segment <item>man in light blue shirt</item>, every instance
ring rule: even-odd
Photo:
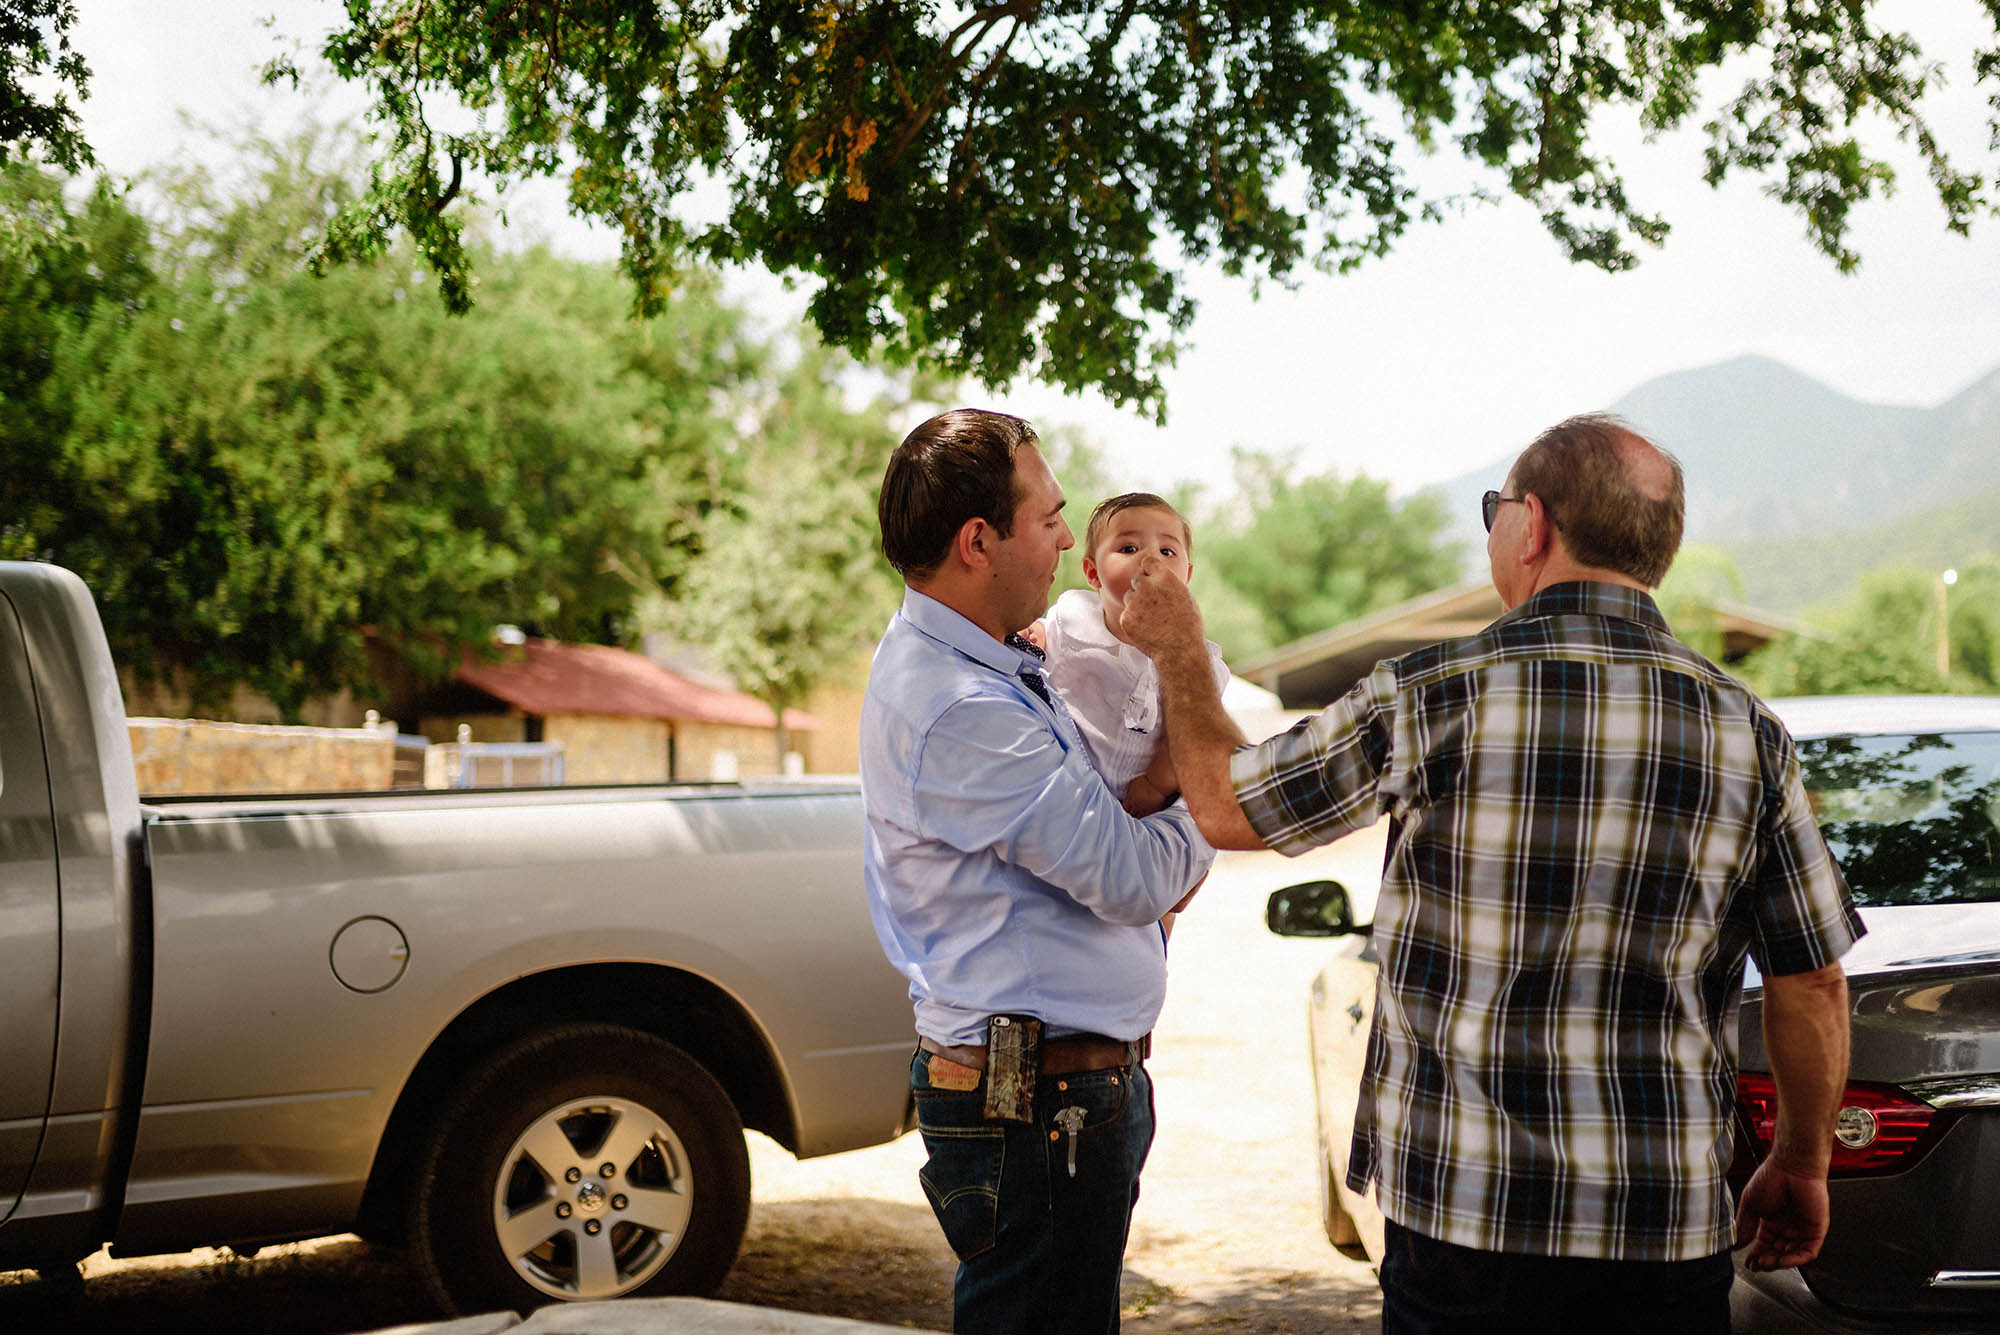
[[[1078,728],[1045,683],[1038,653],[1017,635],[1044,612],[1060,558],[1074,540],[1061,514],[1063,495],[1024,420],[965,408],[933,418],[910,433],[889,461],[878,506],[884,551],[909,587],[875,657],[862,717],[860,762],[867,814],[866,879],[871,915],[887,956],[910,981],[919,1042],[910,1078],[929,1158],[919,1177],[960,1264],[954,1291],[955,1331],[1053,1335],[1117,1330],[1123,1247],[1153,1126],[1151,1085],[1141,1059],[1165,995],[1163,915],[1183,903],[1214,858],[1183,806],[1140,819],[1128,816],[1091,766]],[[1040,1029],[1038,1061],[1011,1062],[1014,1036]]]

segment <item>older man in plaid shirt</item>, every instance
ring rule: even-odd
[[[1507,612],[1484,632],[1385,662],[1343,699],[1282,735],[1249,747],[1213,701],[1197,610],[1172,570],[1149,567],[1129,601],[1122,628],[1159,663],[1173,760],[1202,831],[1216,846],[1301,852],[1388,815],[1393,822],[1373,933],[1381,971],[1349,1177],[1357,1191],[1373,1178],[1388,1225],[1382,1272],[1385,1332],[1529,1330],[1727,1332],[1731,1233],[1757,1269],[1797,1265],[1815,1256],[1827,1229],[1826,1167],[1847,1058],[1847,994],[1839,959],[1863,929],[1812,818],[1789,734],[1755,695],[1673,637],[1650,596],[1680,544],[1683,504],[1679,464],[1614,418],[1569,419],[1537,439],[1483,505],[1493,578]],[[1765,1035],[1780,1099],[1776,1145],[1745,1188],[1733,1222],[1724,1175],[1731,1158],[1736,1026],[1746,951],[1765,975]]]

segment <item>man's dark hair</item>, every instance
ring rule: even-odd
[[[937,415],[912,430],[891,455],[877,501],[883,553],[905,580],[928,578],[945,562],[958,531],[972,518],[986,519],[1001,538],[1009,537],[1019,496],[1015,480],[1015,456],[1020,448],[1039,440],[1031,424],[1017,417],[992,411],[960,408]]]
[[[1569,418],[1541,434],[1517,460],[1511,473],[1517,494],[1535,494],[1562,537],[1570,556],[1580,564],[1623,573],[1654,589],[1660,584],[1678,551],[1684,527],[1684,485],[1681,465],[1671,454],[1644,439],[1622,420],[1609,414],[1587,414]],[[1665,463],[1667,485],[1664,496],[1642,484],[1649,469],[1644,451],[1651,450]]]
[[[1157,509],[1173,515],[1183,529],[1185,547],[1189,553],[1192,545],[1191,524],[1171,503],[1156,494],[1143,492],[1130,492],[1113,497],[1100,503],[1090,515],[1086,529],[1084,553],[1095,560],[1098,545],[1109,528],[1111,521],[1124,512],[1135,509]]]

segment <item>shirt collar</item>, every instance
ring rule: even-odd
[[[968,657],[1008,676],[1018,675],[1025,666],[1042,670],[1042,664],[1030,660],[1029,656],[995,639],[964,616],[941,602],[907,586],[900,614],[917,630]]]
[[[1553,585],[1540,591],[1501,616],[1492,624],[1496,627],[1524,619],[1567,615],[1592,615],[1632,621],[1669,634],[1671,629],[1648,592],[1623,585],[1593,581],[1576,581]]]
[[[1138,648],[1117,638],[1105,623],[1100,595],[1092,590],[1068,590],[1059,597],[1050,615],[1064,614],[1064,634],[1078,646],[1108,656],[1128,672],[1137,672],[1150,665],[1150,659]]]
[[[1067,637],[1083,645],[1112,652],[1124,646],[1110,631],[1105,624],[1100,596],[1094,591],[1072,589],[1060,594],[1050,613],[1051,618],[1060,617]]]

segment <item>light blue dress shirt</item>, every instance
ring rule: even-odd
[[[1038,1015],[1051,1035],[1082,1031],[1133,1041],[1151,1030],[1165,998],[1165,951],[1158,920],[1206,873],[1215,855],[1182,805],[1142,819],[1130,818],[1090,764],[1080,732],[1062,705],[1040,700],[1016,675],[1041,664],[992,637],[943,604],[911,589],[876,652],[862,715],[860,765],[866,811],[865,876],[872,921],[889,960],[909,979],[918,1032],[947,1044],[984,1044],[986,1017],[997,1012]]]

